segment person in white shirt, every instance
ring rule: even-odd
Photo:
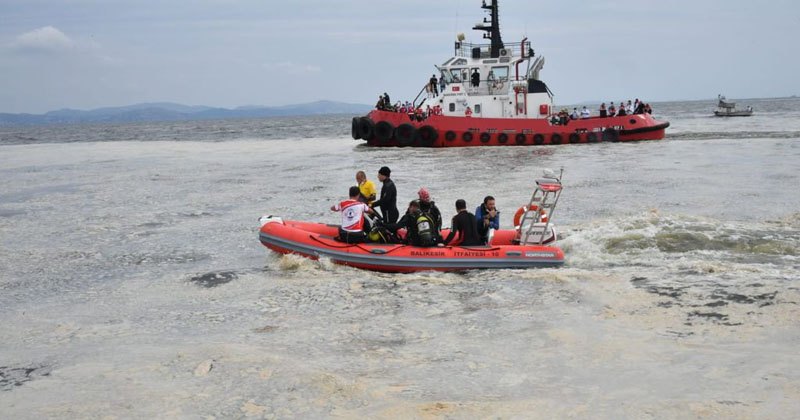
[[[585,105],[581,111],[581,117],[582,119],[586,119],[590,118],[591,114],[591,113],[587,108]]]

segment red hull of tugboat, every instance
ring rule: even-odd
[[[663,139],[669,123],[656,121],[649,113],[607,118],[594,117],[586,119],[571,120],[567,125],[553,125],[546,119],[525,119],[431,116],[424,121],[412,121],[407,114],[385,111],[373,110],[365,117],[353,119],[352,134],[355,139],[364,139],[370,146],[391,147],[456,147],[481,146],[549,145],[572,144],[583,143],[655,140]]]

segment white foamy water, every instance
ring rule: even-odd
[[[434,150],[414,149],[370,149],[346,138],[224,141],[86,142],[1,146],[0,164],[0,418],[378,418],[794,418],[800,410],[800,212],[800,141],[790,135],[740,138],[720,134],[701,140],[684,137],[651,143]],[[264,214],[335,223],[338,218],[327,207],[344,196],[357,170],[364,169],[372,180],[382,165],[391,166],[402,204],[426,186],[449,219],[455,199],[464,197],[473,208],[486,193],[496,196],[506,229],[515,209],[526,201],[542,168],[564,168],[566,189],[553,220],[559,226],[568,263],[562,269],[399,275],[373,273],[295,257],[277,257],[257,242],[258,217]],[[693,132],[699,125],[688,119],[679,121],[679,132]]]

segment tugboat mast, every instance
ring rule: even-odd
[[[472,30],[480,30],[488,32],[483,35],[483,39],[490,39],[491,41],[490,58],[498,58],[500,55],[500,50],[505,48],[502,39],[499,26],[499,19],[498,0],[489,0],[490,4],[487,5],[486,0],[484,0],[482,6],[483,9],[490,10],[490,22],[485,17],[483,22],[476,25]]]

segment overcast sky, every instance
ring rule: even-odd
[[[482,42],[471,27],[484,16],[479,0],[399,1],[351,0],[0,0],[0,112],[44,112],[65,107],[82,109],[159,101],[227,107],[246,105],[283,105],[326,99],[357,103],[374,104],[378,93],[386,91],[395,99],[413,99],[427,78],[452,52],[456,34],[463,31],[471,41]],[[516,42],[527,35],[537,53],[548,59],[541,75],[561,103],[640,97],[649,101],[713,98],[720,92],[732,98],[800,95],[800,2],[785,0],[658,0],[572,0],[564,2],[500,0],[502,34],[506,42]]]

